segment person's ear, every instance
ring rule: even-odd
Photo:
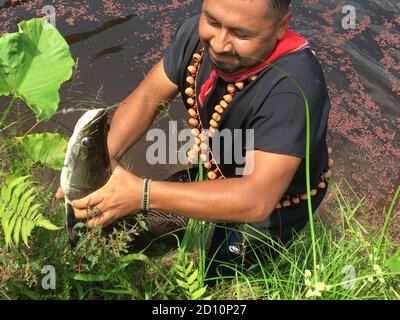
[[[290,11],[288,11],[281,19],[278,26],[277,37],[278,40],[280,40],[284,37],[289,24],[291,22],[292,16],[292,12]]]

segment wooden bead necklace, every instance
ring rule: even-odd
[[[205,130],[200,118],[197,100],[197,79],[201,63],[204,53],[204,48],[200,52],[193,55],[193,64],[187,68],[188,74],[186,81],[189,85],[184,94],[187,96],[187,102],[190,107],[187,111],[191,117],[188,122],[193,128],[192,133],[195,139],[195,143],[192,148],[187,154],[189,162],[194,163],[201,159],[205,168],[207,169],[207,176],[209,180],[224,179],[225,177],[214,159],[213,153],[208,144],[208,139],[212,137],[218,128],[223,113],[233,99],[234,96],[237,90],[242,90],[245,85],[245,81],[239,81],[234,84],[233,83],[227,84],[227,93],[223,95],[223,99],[214,107],[214,112],[209,122],[209,128]],[[247,80],[252,81],[256,80],[257,76],[252,76]]]
[[[212,151],[207,143],[209,138],[212,138],[218,128],[223,113],[227,108],[233,99],[236,92],[242,90],[245,85],[245,81],[251,82],[257,80],[257,75],[250,76],[247,80],[227,84],[227,93],[223,95],[223,99],[214,107],[214,112],[209,122],[209,128],[205,130],[200,117],[197,100],[197,80],[201,63],[204,53],[204,48],[198,53],[193,53],[193,63],[187,67],[188,74],[186,78],[188,85],[185,91],[187,98],[186,102],[190,107],[187,111],[191,117],[188,122],[193,128],[191,131],[194,137],[195,142],[193,146],[187,153],[189,163],[197,163],[199,159],[202,161],[203,165],[207,170],[207,177],[211,180],[226,178],[219,167],[214,158]],[[284,195],[276,205],[276,209],[289,207],[294,204],[299,204],[301,200],[306,201],[308,197],[307,193],[294,196]],[[331,172],[329,168],[333,165],[333,160],[329,158],[329,165],[328,169],[324,170],[320,178],[320,181],[317,187],[311,188],[310,196],[314,196],[318,193],[317,189],[326,189],[326,182],[331,176]],[[332,154],[332,149],[328,148],[329,154]]]

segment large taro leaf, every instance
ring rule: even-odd
[[[74,61],[71,56],[68,44],[56,29],[44,19],[37,18],[27,21],[23,21],[18,24],[19,28],[19,33],[4,34],[0,39],[0,96],[4,95],[7,96],[12,95],[23,99],[35,113],[38,120],[49,120],[57,109],[60,98],[58,91],[62,83],[71,78],[74,64]]]
[[[55,133],[40,133],[38,134],[33,134],[27,135],[23,137],[19,137],[15,138],[19,150],[23,153],[25,157],[32,160],[32,162],[39,162],[44,166],[56,170],[62,170],[65,154],[65,150],[67,149],[68,143],[66,139],[59,134]]]

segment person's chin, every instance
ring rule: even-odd
[[[238,69],[238,67],[236,65],[229,63],[217,61],[213,59],[211,59],[211,62],[214,68],[218,70],[220,72],[224,74],[234,74]]]

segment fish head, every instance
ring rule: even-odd
[[[106,183],[110,175],[110,162],[107,144],[108,122],[108,117],[106,109],[94,109],[86,112],[78,121],[75,127],[73,134],[69,140],[67,152],[65,158],[63,171],[61,175],[61,185],[68,200],[74,200],[84,196],[98,189]]]
[[[78,121],[74,131],[75,139],[73,139],[73,144],[72,151],[75,158],[85,161],[90,160],[95,160],[96,155],[105,155],[106,140],[108,131],[107,114],[106,109],[95,109],[86,112]]]

